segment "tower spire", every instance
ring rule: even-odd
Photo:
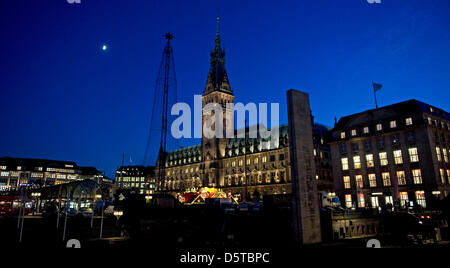
[[[220,18],[218,15],[217,19],[217,23],[216,38],[216,48],[217,46],[220,47]]]
[[[210,68],[207,80],[206,89],[205,87],[204,95],[214,91],[222,91],[232,95],[232,91],[230,87],[227,74],[225,68],[225,50],[221,47],[220,28],[220,18],[221,17],[217,16],[217,27],[216,32],[215,45],[210,55],[211,56],[210,63]]]

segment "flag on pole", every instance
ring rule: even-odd
[[[373,86],[374,90],[374,92],[375,92],[379,91],[382,87],[382,84],[379,84],[372,81]]]
[[[132,157],[130,154],[130,164],[133,162]]]

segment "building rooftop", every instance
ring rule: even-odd
[[[436,107],[414,99],[406,101],[382,107],[365,111],[340,118],[336,124],[334,129],[343,129],[347,127],[350,122],[359,117],[364,117],[366,122],[369,121],[381,120],[390,118],[395,117],[399,115],[403,115],[405,116],[420,113],[426,113],[446,120],[450,120],[450,114],[442,109]]]

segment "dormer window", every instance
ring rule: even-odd
[[[356,129],[352,129],[354,130],[351,130],[351,134],[352,136],[356,136],[357,134]]]
[[[369,132],[369,127],[364,127],[363,130],[364,134],[368,134]]]
[[[406,118],[405,122],[407,126],[412,125],[412,118],[410,117],[408,118]]]
[[[394,120],[392,121],[390,121],[390,128],[396,128],[396,121]]]
[[[382,124],[377,124],[376,127],[377,131],[381,131],[382,129]]]
[[[340,137],[341,135],[341,139],[345,139],[345,132],[341,132]]]

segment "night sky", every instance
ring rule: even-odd
[[[209,54],[214,44],[217,13],[220,8],[222,43],[226,51],[226,66],[231,84],[238,102],[280,102],[281,123],[287,123],[286,90],[292,88],[310,93],[312,110],[317,122],[333,127],[334,119],[375,107],[371,80],[383,84],[383,89],[377,93],[379,105],[383,106],[413,98],[432,104],[448,111],[450,95],[450,0],[382,0],[382,4],[370,4],[365,0],[242,1],[98,0],[81,0],[81,4],[70,4],[65,0],[0,0],[0,130],[0,156],[36,158],[75,161],[80,165],[95,166],[113,178],[116,167],[121,164],[123,151],[127,165],[131,154],[134,164],[141,164],[148,135],[154,86],[165,42],[162,35],[170,30],[175,36],[173,43],[180,101],[192,103],[194,94],[201,94],[205,86],[209,65]],[[103,44],[108,46],[107,51],[102,51]],[[182,141],[183,146],[193,141]]]

